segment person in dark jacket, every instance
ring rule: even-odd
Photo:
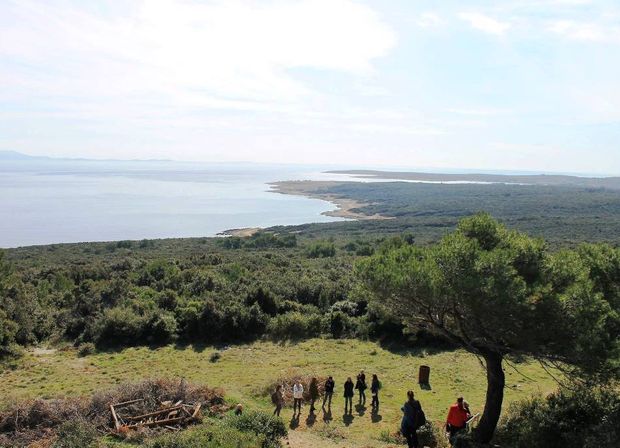
[[[354,384],[350,376],[347,380],[344,384],[345,411],[345,414],[347,414],[347,408],[349,413],[352,413],[352,399],[354,395]]]
[[[381,384],[376,374],[373,374],[371,383],[371,387],[372,401],[371,406],[374,411],[377,412],[379,407],[379,396],[378,398],[379,389],[381,388]]]
[[[280,416],[280,413],[283,406],[284,402],[281,385],[277,385],[275,390],[271,398],[272,398],[272,402],[275,406],[275,409],[273,415]]]
[[[326,381],[324,387],[325,391],[324,392],[324,397],[322,405],[322,407],[324,410],[326,401],[327,401],[329,410],[331,407],[331,403],[335,386],[335,383],[331,375]]]
[[[419,401],[415,400],[413,391],[407,391],[407,401],[401,409],[403,413],[401,424],[401,433],[407,439],[408,448],[418,448],[419,444],[416,431],[419,426],[420,415],[422,411]]]
[[[355,385],[355,389],[358,390],[359,394],[359,403],[364,405],[366,400],[365,391],[367,387],[365,380],[365,375],[363,369],[357,377],[357,380]]]
[[[311,403],[310,409],[310,413],[314,413],[315,409],[315,405],[314,407],[315,402],[319,397],[319,392],[317,378],[313,377],[310,382],[309,387],[309,392]]]

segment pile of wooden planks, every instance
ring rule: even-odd
[[[115,429],[118,433],[133,429],[156,427],[165,428],[172,430],[178,430],[180,426],[186,425],[200,420],[201,403],[189,404],[178,401],[174,403],[171,401],[165,401],[160,404],[159,409],[137,415],[132,415],[126,410],[129,406],[137,403],[143,401],[143,399],[138,399],[114,404],[110,404],[110,410]]]

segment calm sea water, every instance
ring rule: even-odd
[[[112,162],[41,160],[13,161],[2,160],[0,164],[0,248],[51,243],[156,238],[212,236],[226,229],[334,221],[341,219],[321,215],[326,211],[334,209],[332,204],[319,200],[268,192],[268,182],[301,179],[329,179],[330,175],[320,174],[326,167],[277,166],[242,164],[196,164],[172,162]]]

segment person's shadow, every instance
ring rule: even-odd
[[[298,415],[294,413],[289,424],[290,429],[296,429],[299,425],[299,417]]]
[[[365,413],[366,409],[367,409],[365,405],[361,404],[357,404],[355,407],[356,411],[357,412],[359,416],[363,416]]]
[[[331,409],[329,406],[327,412],[324,412],[323,415],[323,420],[325,423],[329,423],[332,419],[333,420]]]
[[[345,426],[349,426],[353,421],[354,418],[353,415],[346,413],[345,412],[342,419]]]
[[[313,426],[316,420],[316,416],[314,413],[310,413],[307,418],[306,421],[306,426],[309,427]]]
[[[379,411],[373,411],[371,414],[371,420],[373,423],[377,423],[381,421],[382,420],[382,416],[377,412]]]

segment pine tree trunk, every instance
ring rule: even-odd
[[[488,353],[483,356],[485,360],[487,369],[487,388],[485,405],[482,417],[475,433],[476,440],[483,443],[490,443],[500,417],[503,399],[505,380],[504,372],[502,366],[503,357],[495,353]]]

